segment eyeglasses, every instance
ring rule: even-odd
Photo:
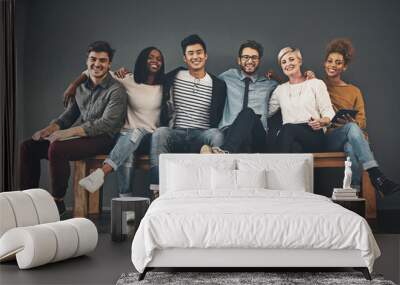
[[[251,59],[253,61],[257,61],[261,58],[260,57],[255,55],[251,56],[247,55],[243,55],[239,57],[241,58],[241,59],[245,61],[249,61]]]

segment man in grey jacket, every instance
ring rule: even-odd
[[[49,159],[50,177],[52,193],[60,214],[65,213],[65,206],[63,200],[67,189],[70,172],[69,161],[79,160],[100,154],[109,153],[114,144],[114,135],[119,132],[125,120],[127,107],[127,96],[123,87],[110,76],[109,72],[114,51],[107,42],[97,41],[89,45],[87,53],[87,66],[89,73],[89,78],[77,88],[75,100],[71,102],[63,113],[46,127],[34,133],[32,137],[21,144],[20,151],[20,189],[36,188],[39,186],[40,172],[40,159]]]

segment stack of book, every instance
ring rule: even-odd
[[[349,200],[358,198],[357,193],[358,193],[356,189],[348,189],[338,188],[334,188],[333,194],[332,195],[332,199],[342,200],[349,199]]]

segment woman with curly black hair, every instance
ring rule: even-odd
[[[354,50],[351,41],[347,39],[335,39],[329,43],[327,47],[324,65],[325,75],[325,82],[327,86],[331,101],[335,110],[346,109],[353,109],[357,111],[356,117],[346,116],[338,119],[338,122],[331,125],[326,134],[326,146],[328,151],[344,151],[351,158],[352,164],[352,183],[353,187],[359,188],[361,177],[362,169],[367,171],[375,188],[385,195],[389,195],[400,190],[400,185],[385,177],[380,170],[367,141],[365,108],[363,96],[360,90],[355,86],[346,82],[342,78],[342,74],[347,70],[349,63],[353,60]]]

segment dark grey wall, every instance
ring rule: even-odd
[[[255,39],[264,45],[266,53],[261,69],[272,68],[279,70],[275,58],[280,48],[289,45],[297,46],[302,50],[305,68],[309,68],[321,75],[325,44],[331,39],[337,37],[348,37],[352,39],[357,52],[355,61],[346,73],[345,79],[359,86],[365,95],[370,138],[377,158],[383,170],[391,177],[400,181],[400,174],[398,146],[400,142],[398,113],[400,104],[397,81],[399,76],[400,17],[398,17],[400,2],[395,0],[380,1],[352,0],[329,1],[311,0],[285,1],[251,1],[205,0],[201,1],[155,0],[71,0],[65,1],[43,0],[28,1],[18,0],[24,7],[17,12],[21,12],[17,25],[22,25],[18,40],[22,46],[23,71],[20,75],[19,86],[23,92],[23,118],[21,122],[26,137],[45,125],[63,110],[61,100],[63,91],[69,82],[85,68],[85,49],[88,43],[100,39],[109,40],[117,51],[113,64],[114,68],[122,66],[131,67],[139,51],[147,45],[157,45],[164,53],[168,70],[182,64],[179,40],[191,33],[199,33],[207,43],[209,56],[208,67],[209,72],[218,73],[235,65],[235,58],[239,44],[246,39]],[[47,176],[45,171],[43,185],[47,187]]]

